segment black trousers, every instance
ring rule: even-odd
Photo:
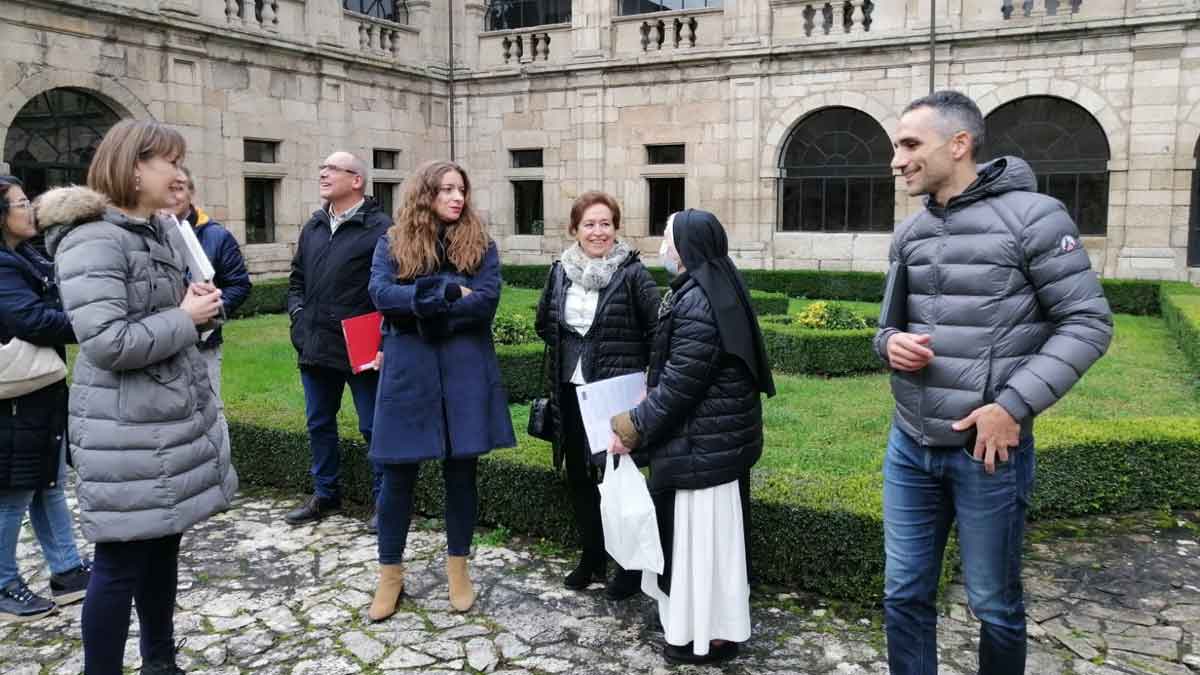
[[[584,561],[598,564],[606,558],[600,511],[600,495],[598,489],[599,468],[592,458],[579,410],[575,384],[562,383],[559,390],[559,405],[563,434],[563,451],[569,491],[577,530],[583,552]]]
[[[177,586],[178,558],[181,534],[154,539],[125,542],[102,542],[95,545],[92,571],[82,611],[82,633],[84,652],[84,671],[86,675],[120,675],[125,646],[129,630],[131,605],[135,603],[140,627],[140,652],[144,662],[174,663],[175,650],[173,624]]]

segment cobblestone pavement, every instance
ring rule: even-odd
[[[374,540],[354,517],[336,516],[312,526],[289,528],[282,517],[294,502],[256,494],[184,537],[176,626],[177,638],[187,638],[178,661],[188,673],[322,675],[477,672],[516,673],[887,673],[880,611],[764,588],[754,593],[754,632],[740,659],[722,669],[670,668],[660,655],[663,644],[650,601],[643,597],[617,605],[605,600],[599,586],[578,594],[560,586],[571,557],[541,544],[509,540],[502,531],[481,534],[471,566],[480,594],[476,608],[466,615],[451,613],[446,596],[443,537],[432,527],[413,531],[408,550],[406,599],[396,617],[373,625],[364,616],[376,579]],[[1120,673],[1189,674],[1200,670],[1200,513],[1140,514],[1038,524],[1031,532],[1026,570],[1031,636],[1029,674],[1114,675]],[[0,626],[0,673],[19,675],[80,673],[81,663],[79,604],[32,624]],[[962,587],[954,585],[943,607],[939,630],[943,675],[976,672],[977,625],[967,611]],[[34,590],[46,592],[47,576],[28,525],[18,548],[22,571]],[[127,669],[138,668],[135,619],[126,654]]]

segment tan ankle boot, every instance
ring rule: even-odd
[[[447,562],[447,573],[449,584],[449,592],[450,604],[456,611],[465,612],[472,608],[475,598],[475,592],[468,573],[467,556],[449,556]]]
[[[399,599],[403,589],[403,565],[380,565],[380,577],[374,598],[368,611],[368,618],[374,622],[383,621],[394,614],[399,603]]]

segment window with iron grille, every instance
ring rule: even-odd
[[[262,178],[245,178],[245,204],[246,244],[254,244],[275,243],[275,198],[279,180]]]
[[[685,181],[684,177],[667,177],[663,178],[648,178],[649,198],[649,235],[654,236],[663,236],[667,220],[670,215],[683,209]]]
[[[811,113],[798,124],[786,140],[780,163],[778,230],[783,231],[843,232],[891,232],[895,218],[895,181],[890,164],[893,153],[890,138],[880,124],[863,112],[847,107],[830,107]]]
[[[544,25],[567,23],[571,22],[571,0],[487,0],[484,17],[485,29],[489,31],[518,29]]]
[[[407,0],[343,0],[344,9],[376,18],[407,25],[409,21],[409,12]]]
[[[664,11],[670,11],[690,9],[719,8],[723,7],[723,0],[620,0],[619,7],[621,15],[632,15]]]
[[[1062,201],[1082,235],[1105,236],[1107,227],[1109,181],[1108,164],[1110,152],[1106,134],[1094,117],[1084,108],[1069,100],[1050,96],[1032,96],[1014,100],[997,108],[986,117],[985,140],[978,160],[983,161],[1008,155],[1020,157],[1029,163],[1037,179],[1037,190]]]

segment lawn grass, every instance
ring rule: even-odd
[[[878,472],[893,405],[886,374],[832,378],[776,374],[778,395],[764,404],[766,446],[759,468],[781,470],[799,478],[818,475],[845,476]],[[1109,352],[1060,403],[1038,420],[1038,437],[1051,439],[1055,434],[1055,419],[1102,420],[1163,416],[1193,416],[1200,403],[1196,382],[1182,354],[1160,317],[1117,315],[1114,341]],[[225,329],[223,395],[233,415],[242,410],[258,424],[303,430],[304,416],[303,395],[284,315],[269,315],[233,321]],[[551,458],[548,444],[524,435],[528,406],[521,404],[510,406],[520,445],[500,454],[523,463],[548,466]],[[533,289],[505,289],[500,311],[532,315],[539,291]],[[357,436],[357,424],[347,390],[338,422],[343,434]],[[870,314],[878,308],[870,303],[852,303],[863,313]],[[799,311],[805,301],[793,301],[792,310]]]

